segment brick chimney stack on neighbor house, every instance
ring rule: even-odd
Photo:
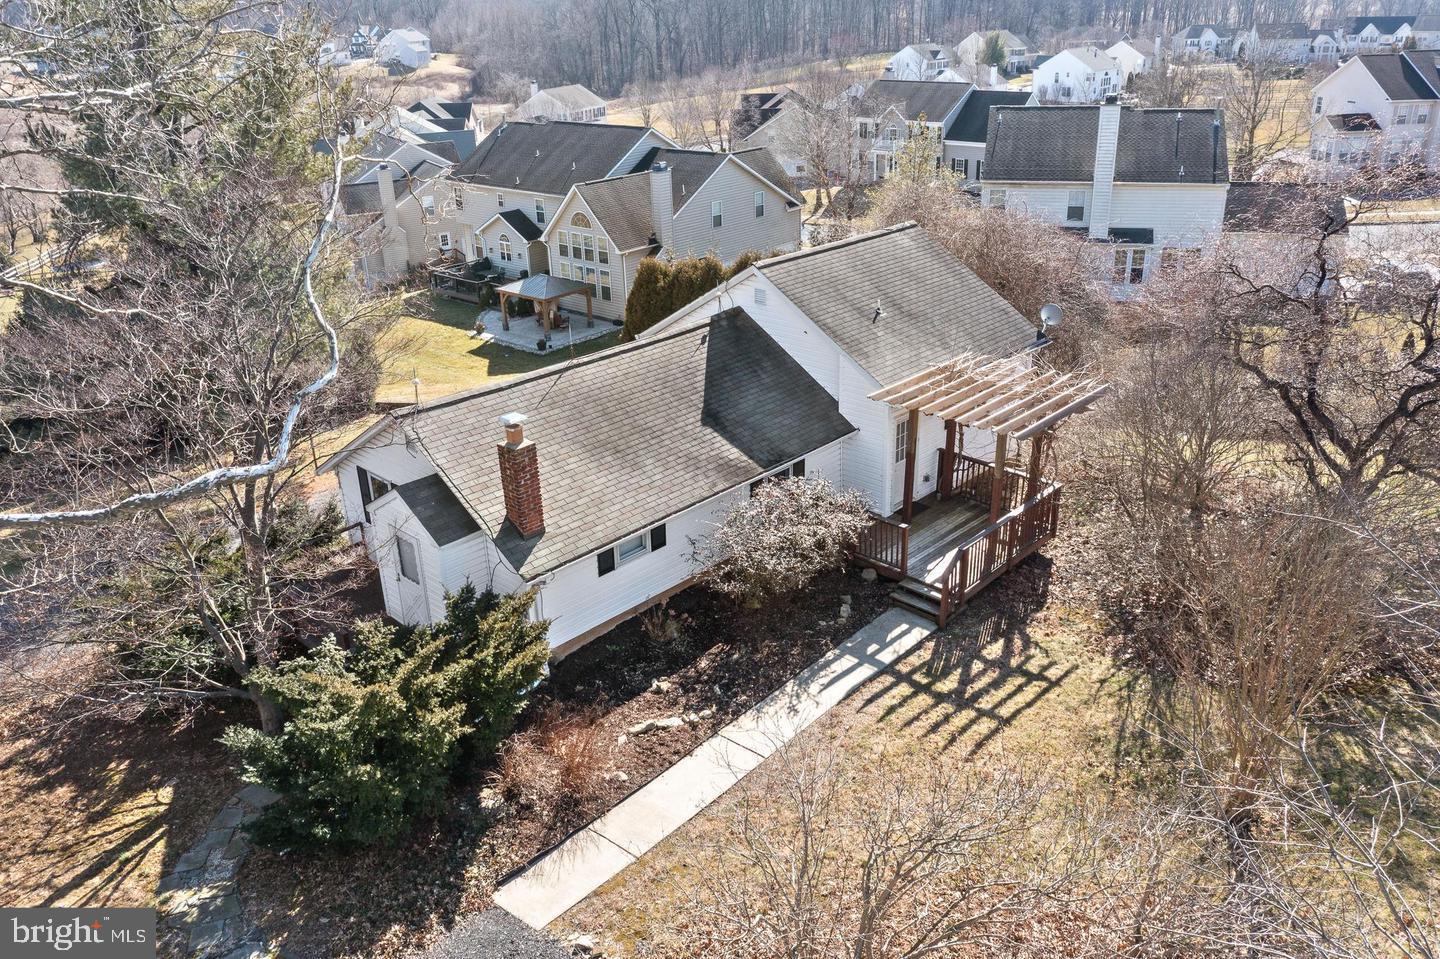
[[[524,427],[527,417],[521,413],[508,413],[500,417],[500,423],[505,429],[505,441],[497,446],[502,488],[507,518],[522,536],[527,539],[543,530],[544,521],[536,445],[524,437]]]

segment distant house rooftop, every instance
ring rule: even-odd
[[[923,116],[930,123],[941,123],[972,87],[970,83],[880,79],[872,82],[866,89],[866,98],[875,104],[876,116],[893,104],[906,121],[916,122]]]
[[[575,184],[607,177],[648,132],[646,127],[600,123],[511,121],[494,128],[456,169],[454,177],[478,185],[521,190],[552,195],[563,195]]]

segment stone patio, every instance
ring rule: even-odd
[[[544,333],[537,317],[511,317],[509,330],[504,330],[499,310],[485,310],[479,315],[478,324],[484,331],[478,335],[488,341],[493,341],[508,347],[535,354],[542,354],[560,350],[616,332],[619,328],[613,321],[597,317],[592,328],[587,326],[585,315],[567,310],[561,310],[568,323],[567,328],[551,330],[547,349],[536,348]]]

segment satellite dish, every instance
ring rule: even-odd
[[[1042,307],[1040,313],[1040,318],[1043,328],[1047,330],[1059,326],[1063,316],[1063,310],[1059,305],[1052,303]]]

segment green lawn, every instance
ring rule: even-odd
[[[482,343],[470,336],[479,310],[475,305],[431,296],[428,291],[421,291],[405,295],[405,313],[391,333],[389,369],[376,394],[378,403],[413,402],[417,389],[411,380],[419,378],[418,394],[421,401],[434,399],[609,348],[618,342],[618,333],[588,341],[572,349],[541,355],[515,350],[496,343]]]

